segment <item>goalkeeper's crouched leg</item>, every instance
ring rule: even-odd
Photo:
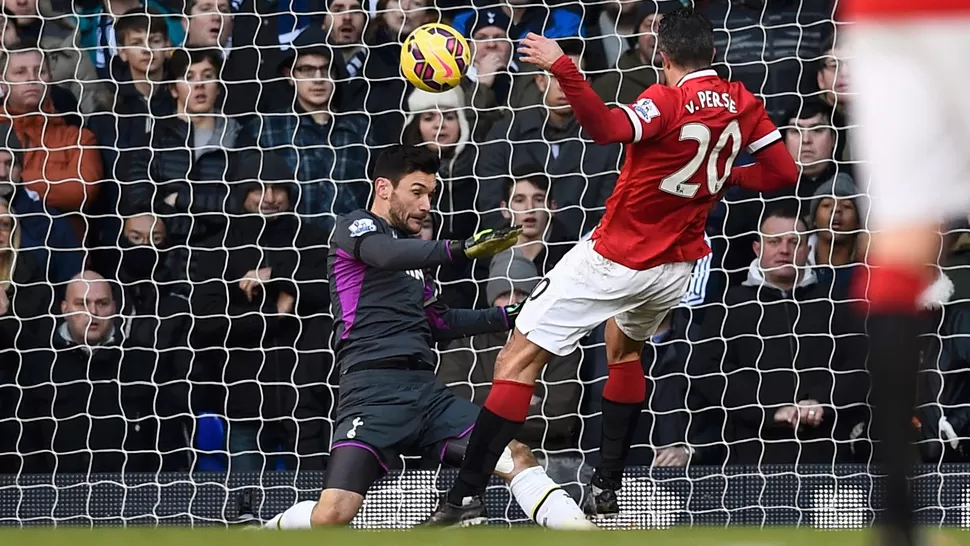
[[[498,461],[494,474],[502,479],[509,485],[512,495],[528,517],[537,524],[554,529],[571,530],[593,530],[598,528],[586,519],[585,513],[561,486],[553,481],[538,462],[529,447],[519,441],[512,441],[505,449]],[[466,437],[447,444],[443,462],[451,466],[459,466],[468,441]]]

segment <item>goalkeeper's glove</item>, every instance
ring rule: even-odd
[[[515,320],[522,308],[525,302],[520,302],[506,306],[503,308],[505,312],[508,322],[510,328],[514,327]]]
[[[487,229],[477,233],[462,243],[462,249],[466,257],[470,259],[475,259],[493,256],[515,245],[522,231],[521,227],[516,226],[514,227],[495,229]]]

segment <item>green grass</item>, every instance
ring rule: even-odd
[[[656,531],[618,531],[599,533],[557,532],[534,528],[503,529],[499,528],[456,530],[362,531],[339,529],[299,532],[290,532],[171,528],[159,529],[134,528],[128,529],[0,529],[0,544],[22,546],[127,546],[156,545],[193,546],[481,546],[870,546],[872,535],[866,531],[826,531],[775,528],[761,529],[741,528],[703,528]],[[970,531],[945,531],[936,537],[947,536],[946,546],[970,545]]]

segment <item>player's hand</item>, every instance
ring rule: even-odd
[[[557,42],[551,39],[529,32],[519,45],[520,60],[534,65],[540,69],[548,71],[557,60],[565,54]]]
[[[518,226],[496,229],[487,229],[477,233],[463,243],[462,248],[466,256],[470,259],[476,259],[486,257],[490,257],[510,248],[516,244],[522,232],[522,228]]]
[[[258,269],[250,270],[239,283],[239,288],[245,293],[247,300],[251,302],[255,294],[260,288],[262,284],[270,280],[272,271],[267,267]]]

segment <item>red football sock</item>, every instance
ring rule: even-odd
[[[485,402],[484,407],[496,415],[509,421],[521,423],[526,420],[534,390],[534,384],[528,384],[507,380],[497,379],[492,381],[492,387]]]
[[[930,283],[927,269],[923,267],[893,265],[868,267],[853,277],[852,297],[869,301],[871,311],[878,313],[906,313],[915,312],[919,298],[922,293]]]
[[[603,392],[603,398],[616,403],[625,404],[640,404],[645,400],[646,392],[646,380],[641,361],[639,359],[608,364],[608,377]]]

